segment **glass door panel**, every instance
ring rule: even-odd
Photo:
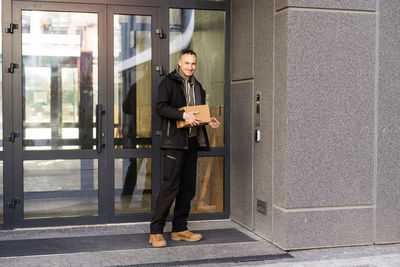
[[[151,80],[152,62],[152,16],[114,14],[114,97],[114,144],[116,149],[128,149],[151,148],[152,140],[152,84]]]
[[[151,213],[151,197],[152,167],[152,162],[151,158],[132,158],[128,159],[115,159],[115,214],[140,213]]]
[[[195,75],[206,91],[206,102],[209,106],[211,116],[215,117],[220,121],[221,125],[218,129],[213,129],[207,127],[208,136],[212,140],[215,134],[215,142],[210,143],[211,147],[224,147],[224,111],[225,65],[225,11],[185,9],[170,9],[170,19],[169,23],[170,37],[170,42],[169,46],[170,54],[170,71],[176,68],[179,59],[181,51],[185,49],[190,49],[196,52],[198,56],[196,71]]]
[[[95,129],[96,121],[94,109],[97,103],[98,89],[98,51],[97,47],[98,39],[98,15],[93,13],[35,11],[24,11],[22,13],[22,51],[23,119],[23,144],[24,150],[50,150],[73,149],[95,149]]]
[[[71,222],[80,222],[82,215],[85,222],[113,221],[115,215],[132,214],[127,218],[149,218],[153,201],[152,187],[159,187],[160,151],[156,148],[160,139],[155,137],[156,129],[151,126],[159,122],[152,110],[154,105],[157,88],[161,78],[154,65],[154,58],[161,66],[159,36],[154,29],[159,20],[158,8],[73,4],[50,2],[46,4],[20,1],[12,1],[12,17],[20,26],[12,37],[13,54],[11,59],[19,65],[12,77],[13,86],[12,125],[17,137],[12,145],[15,152],[13,158],[13,186],[16,190],[10,200],[16,204],[12,214],[14,227],[33,225],[60,224]]]
[[[14,143],[16,150],[14,164],[16,176],[23,179],[15,179],[15,187],[18,192],[17,199],[22,199],[22,205],[17,205],[16,223],[25,219],[58,218],[84,216],[97,216],[104,213],[105,194],[105,180],[100,186],[100,173],[104,173],[106,156],[105,149],[99,151],[98,140],[103,141],[104,131],[97,131],[105,117],[99,112],[100,96],[106,88],[105,79],[98,76],[100,69],[105,70],[105,46],[99,42],[100,30],[99,23],[105,19],[103,7],[76,5],[50,4],[34,6],[38,8],[44,7],[48,10],[32,10],[32,3],[16,1],[13,8],[15,20],[21,20],[19,38],[14,39],[16,50],[14,57],[21,60],[20,76],[14,72],[16,88],[14,98],[15,109],[14,124],[20,126],[21,138]],[[100,92],[100,81],[102,81],[102,92]]]
[[[199,157],[197,167],[197,175],[196,194],[192,202],[191,213],[210,213],[223,212],[224,210],[223,202],[224,190],[224,157]]]
[[[98,186],[96,177],[98,173],[98,161],[91,159],[76,159],[72,160],[25,160],[23,165],[24,169],[24,218],[68,217],[73,216],[94,215],[98,215]]]
[[[169,53],[171,70],[175,68],[181,55],[181,51],[185,49],[191,49],[197,53],[198,57],[195,76],[200,82],[206,91],[206,102],[209,106],[211,116],[215,117],[220,121],[221,125],[217,130],[206,126],[211,148],[223,148],[225,145],[225,122],[224,118],[225,114],[224,110],[225,86],[225,11],[185,9],[170,9],[169,24],[170,36]],[[225,210],[223,198],[224,194],[224,157],[216,156],[204,157],[198,158],[196,194],[192,202],[191,213],[219,213]]]
[[[161,76],[155,71],[154,59],[159,63],[159,37],[155,32],[155,28],[158,23],[158,9],[152,8],[130,8],[118,6],[114,6],[109,9],[108,19],[114,23],[109,26],[109,36],[113,38],[111,44],[113,48],[112,63],[109,67],[112,74],[113,72],[112,94],[109,93],[109,99],[113,99],[113,124],[111,128],[114,135],[112,140],[114,145],[112,150],[113,158],[113,175],[114,215],[139,214],[150,214],[152,205],[152,188],[157,184],[160,151],[154,145],[156,138],[152,138],[155,132],[153,128],[155,115],[152,111],[155,100],[154,96]]]

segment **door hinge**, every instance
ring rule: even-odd
[[[166,38],[167,37],[166,34],[164,34],[162,29],[157,29],[156,28],[155,33],[158,34],[160,39]]]
[[[11,143],[15,142],[15,138],[20,136],[19,132],[11,132],[11,135],[7,137],[7,141],[9,142],[13,142]]]
[[[7,68],[5,69],[6,73],[14,73],[14,69],[19,68],[19,65],[15,63],[10,63],[9,68]]]
[[[20,199],[16,198],[14,199],[13,199],[9,202],[7,203],[7,207],[11,209],[15,209],[17,204],[21,203],[20,202]]]
[[[156,65],[155,70],[159,72],[160,76],[163,76],[164,75],[163,68],[162,66],[157,66]]]
[[[15,29],[18,29],[18,24],[16,24],[10,23],[10,27],[5,29],[6,33],[10,33],[13,34]]]

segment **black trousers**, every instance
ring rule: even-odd
[[[190,204],[191,200],[194,198],[196,189],[197,153],[197,137],[189,138],[189,149],[187,150],[167,149],[163,150],[163,179],[159,194],[158,194],[150,228],[151,234],[162,234],[170,208],[175,199],[175,204],[174,213],[172,221],[172,232],[177,232],[187,230],[187,218],[189,215],[191,205]]]

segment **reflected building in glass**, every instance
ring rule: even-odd
[[[22,11],[22,18],[23,22],[22,29],[23,86],[24,104],[24,149],[31,150],[87,149],[94,149],[94,139],[93,130],[95,121],[94,108],[97,103],[98,85],[98,58],[97,47],[98,39],[97,14],[56,12]]]
[[[95,150],[94,131],[96,121],[94,109],[97,103],[98,87],[98,37],[97,15],[88,13],[31,11],[22,11],[22,45],[23,123],[23,150]],[[24,218],[68,217],[73,216],[98,215],[98,194],[97,159],[55,159],[53,160],[25,160],[23,164],[24,190]]]

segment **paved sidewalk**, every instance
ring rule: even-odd
[[[156,249],[147,245],[141,248],[133,249],[70,253],[63,254],[9,257],[0,257],[0,265],[9,267],[18,266],[99,266],[226,266],[310,266],[314,267],[323,266],[362,267],[385,266],[400,267],[400,244],[374,246],[352,247],[295,251],[287,253],[235,223],[229,220],[213,221],[190,222],[189,227],[195,231],[202,231],[212,229],[219,229],[234,228],[250,237],[250,242],[248,238],[242,242],[206,244],[199,243]],[[69,227],[41,229],[19,229],[12,231],[0,231],[0,242],[5,242],[13,240],[27,240],[34,239],[82,237],[116,235],[144,234],[148,232],[148,223],[142,224],[127,224]]]

